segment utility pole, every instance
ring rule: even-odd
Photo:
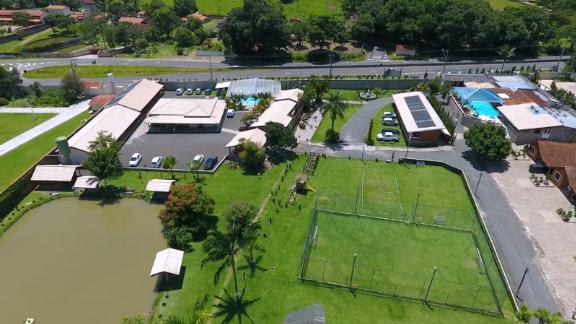
[[[332,51],[329,45],[329,62],[330,66],[329,71],[329,77],[331,81],[332,79]]]
[[[431,289],[432,284],[434,280],[436,272],[437,272],[437,268],[438,267],[434,266],[432,277],[429,284],[425,295],[425,299],[424,299],[426,304],[428,304],[428,296]]]
[[[476,188],[475,189],[474,194],[477,198],[477,192],[483,175],[485,173],[482,171],[479,177]]]
[[[444,75],[446,70],[447,61],[448,55],[448,50],[444,49],[442,49],[444,65],[443,66],[443,70],[442,75]]]
[[[515,295],[518,299],[518,294],[522,286],[529,269],[527,267],[524,272],[520,283],[516,291]]]
[[[209,57],[210,67],[210,81],[213,81],[213,71],[212,60],[212,56],[210,53]]]
[[[352,289],[352,284],[355,268],[355,266],[357,255],[355,252],[353,255],[353,260],[351,273],[349,281],[349,288]]]

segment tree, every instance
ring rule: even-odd
[[[175,185],[168,197],[163,209],[159,212],[159,217],[164,228],[164,234],[170,245],[174,247],[183,248],[190,250],[192,241],[204,238],[210,228],[212,228],[215,224],[213,213],[214,211],[214,200],[202,191],[200,187],[189,184],[184,185]]]
[[[240,164],[247,170],[253,171],[261,169],[266,157],[265,151],[255,143],[251,141],[244,141],[240,146],[240,150],[239,156]]]
[[[510,154],[511,148],[511,144],[510,140],[506,138],[506,131],[504,127],[497,125],[488,124],[484,125],[475,123],[464,133],[465,142],[472,150],[474,152],[484,159],[493,161],[505,159]]]
[[[144,38],[137,38],[134,43],[134,48],[137,53],[139,53],[143,51],[148,47],[148,43],[146,39]]]
[[[19,73],[17,69],[7,70],[0,66],[0,93],[2,97],[8,99],[21,95],[21,90],[20,85],[22,84],[22,80]]]
[[[164,9],[166,6],[163,0],[151,0],[151,1],[146,4],[145,4],[143,8],[146,13],[148,16],[152,16],[154,12],[158,11],[156,10]]]
[[[331,129],[334,133],[334,126],[336,118],[343,118],[345,112],[348,106],[342,101],[342,96],[339,92],[334,92],[329,94],[327,100],[328,102],[321,108],[324,116],[328,115],[331,119]]]
[[[221,274],[224,269],[229,266],[233,272],[235,299],[239,301],[240,295],[238,287],[236,268],[236,256],[241,249],[251,246],[255,243],[262,227],[256,219],[257,215],[257,209],[252,205],[245,202],[241,202],[230,205],[225,214],[225,223],[226,232],[222,232],[218,230],[213,230],[203,245],[206,256],[202,261],[202,267],[209,263],[221,263],[216,271],[214,277],[214,286],[218,282]]]
[[[297,141],[295,136],[291,129],[283,126],[282,124],[274,122],[269,122],[265,124],[265,129],[267,145],[273,150],[281,150],[287,148],[295,148],[297,145]]]
[[[364,43],[371,39],[375,31],[374,23],[374,19],[371,15],[367,14],[361,14],[352,21],[351,30],[351,38],[360,42]]]
[[[565,50],[569,49],[572,47],[572,43],[570,39],[568,38],[562,38],[560,39],[559,40],[559,45],[561,49],[561,52],[556,69],[556,71],[559,71],[559,65],[563,55],[564,55]]]
[[[177,27],[174,31],[174,38],[176,41],[178,46],[181,47],[187,47],[192,46],[195,42],[195,37],[194,35],[188,28],[184,27]]]
[[[322,97],[323,97],[325,93],[327,93],[330,87],[330,80],[328,76],[324,76],[320,77],[313,75],[309,78],[307,85],[308,88],[308,86],[313,89],[313,91],[315,94],[316,102],[318,103],[322,101]]]
[[[162,163],[162,167],[165,169],[169,169],[171,171],[171,175],[173,179],[174,177],[173,169],[176,164],[177,161],[175,157],[171,155],[167,156],[166,156]]]
[[[96,139],[89,144],[89,153],[87,158],[83,164],[85,168],[91,171],[93,175],[97,176],[107,184],[107,180],[118,176],[122,173],[121,164],[119,156],[121,145],[114,139],[110,133],[104,131],[100,131],[97,136]]]
[[[28,26],[30,21],[32,17],[31,16],[28,12],[24,11],[16,11],[11,14],[12,21],[15,25],[22,26]]]
[[[79,37],[84,41],[90,41],[95,44],[99,43],[98,42],[97,36],[101,31],[99,25],[93,17],[88,17],[83,21],[77,24],[76,31]]]
[[[35,97],[41,97],[43,92],[42,87],[40,82],[36,81],[31,85],[30,84],[30,89]]]
[[[524,304],[522,304],[519,310],[516,314],[516,315],[518,319],[519,320],[524,323],[529,323],[532,317],[532,313],[528,307]]]
[[[105,10],[110,16],[113,20],[117,20],[121,17],[126,16],[131,16],[135,12],[135,8],[132,5],[130,1],[118,0],[105,0]]]
[[[174,5],[174,12],[180,17],[184,17],[190,14],[197,11],[196,3],[195,0],[175,0],[173,1]]]
[[[310,43],[317,44],[320,48],[320,50],[323,50],[324,46],[328,45],[329,41],[333,41],[336,37],[339,29],[343,28],[343,22],[340,20],[332,16],[313,16],[307,21],[308,39]]]
[[[296,39],[298,43],[298,47],[303,47],[303,42],[306,36],[306,26],[304,23],[300,22],[295,22],[290,25],[290,31],[294,36]]]
[[[266,0],[245,0],[242,8],[236,8],[230,11],[221,27],[219,36],[226,48],[230,49],[237,54],[271,53],[277,49],[286,47],[291,43],[287,26],[287,21],[279,6],[270,3]]]
[[[71,73],[67,73],[61,80],[61,87],[64,93],[64,97],[69,104],[73,103],[77,101],[79,96],[84,92],[84,87],[79,78],[75,74]]]
[[[44,17],[44,22],[51,27],[54,31],[61,30],[67,30],[74,22],[74,20],[70,17],[65,16],[62,14],[49,14]]]
[[[150,19],[150,23],[153,29],[157,30],[159,34],[163,34],[166,35],[167,40],[170,38],[170,34],[178,24],[179,20],[178,18],[172,10],[168,8],[163,8],[157,10],[153,12]]]
[[[504,70],[504,67],[506,60],[511,58],[514,57],[515,53],[515,48],[511,48],[510,46],[506,45],[502,45],[498,50],[498,54],[502,59],[502,65],[501,70]]]

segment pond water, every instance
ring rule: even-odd
[[[46,324],[53,323],[119,323],[122,317],[146,313],[150,310],[155,298],[154,287],[157,279],[148,277],[156,253],[166,245],[161,233],[161,225],[157,216],[161,206],[134,199],[123,199],[108,205],[100,205],[99,202],[74,198],[61,198],[30,211],[0,237],[0,323],[22,323],[27,318],[35,318],[36,323]]]

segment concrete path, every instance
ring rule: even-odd
[[[303,129],[298,126],[296,128],[295,136],[298,142],[303,144],[310,143],[311,140],[318,127],[320,124],[323,117],[320,109],[316,109],[312,114],[306,122],[306,128]]]
[[[69,109],[70,108],[64,107],[51,107],[39,108],[23,107],[13,108],[7,107],[4,107],[0,108],[0,113],[32,113],[36,114],[49,113],[54,113],[59,114]]]
[[[487,165],[475,159],[464,142],[462,136],[458,136],[454,147],[450,149],[439,150],[407,149],[379,149],[362,145],[351,145],[346,143],[336,146],[310,145],[299,145],[296,151],[301,152],[314,152],[339,157],[349,157],[357,159],[381,160],[398,159],[406,156],[417,159],[442,161],[453,165],[463,170],[473,190],[477,190],[476,195],[480,213],[486,224],[489,233],[493,240],[513,293],[518,289],[521,279],[526,268],[530,269],[518,294],[518,302],[527,304],[530,308],[544,307],[554,312],[562,310],[561,303],[555,299],[551,289],[548,285],[547,276],[541,271],[537,261],[538,249],[511,207],[502,191],[498,187],[491,174],[505,172],[508,164],[492,165]]]
[[[42,134],[75,117],[89,108],[89,101],[86,100],[64,109],[60,108],[61,110],[58,115],[31,129],[19,135],[0,145],[0,156],[1,156],[22,145]],[[26,108],[28,113],[30,113],[30,109]]]
[[[340,138],[345,142],[349,144],[363,144],[366,133],[368,130],[370,121],[382,107],[393,102],[392,97],[384,97],[386,98],[377,99],[364,104],[343,127],[340,133]]]

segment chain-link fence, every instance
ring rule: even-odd
[[[365,210],[358,208],[356,198],[323,194],[319,195],[316,207],[313,211],[312,218],[301,262],[300,277],[303,281],[320,285],[347,289],[387,297],[400,298],[495,316],[502,316],[502,304],[508,302],[508,293],[490,246],[479,223],[456,222],[458,218],[470,218],[460,215],[463,211],[444,209],[436,209],[431,215],[442,214],[444,218],[442,222],[423,211],[413,210],[415,216],[411,219],[412,212],[408,210],[406,215],[398,214],[394,217],[388,214],[367,215],[361,214]],[[423,267],[415,267],[407,271],[398,271],[393,262],[376,262],[377,254],[388,246],[378,246],[379,238],[374,238],[375,246],[362,246],[365,242],[349,238],[346,232],[330,229],[325,217],[329,217],[331,222],[347,221],[351,219],[360,222],[373,222],[366,225],[371,228],[380,226],[384,235],[392,235],[384,231],[385,227],[401,227],[401,233],[394,232],[401,247],[405,243],[401,240],[422,240],[422,248],[448,237],[457,237],[459,241],[470,246],[465,253],[452,251],[450,245],[441,246],[439,262],[445,266],[435,268],[436,262],[431,262]],[[342,255],[347,253],[339,244],[355,245],[354,249],[365,253]],[[420,258],[424,252],[416,246],[403,249],[414,248],[414,253],[407,253],[406,258]],[[461,272],[468,271],[464,277],[451,266],[463,266]],[[403,230],[414,235],[403,235]],[[368,209],[375,212],[380,208]],[[422,210],[432,210],[421,206]]]

